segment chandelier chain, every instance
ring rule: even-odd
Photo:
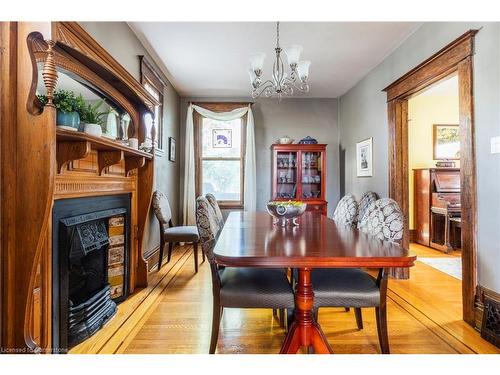
[[[280,37],[279,32],[279,20],[277,23],[277,48],[280,48],[279,41],[279,35]]]

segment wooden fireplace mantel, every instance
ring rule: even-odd
[[[126,174],[127,175],[134,170],[144,166],[146,160],[151,160],[154,156],[150,153],[134,149],[114,141],[101,137],[94,136],[80,132],[71,131],[63,129],[56,129],[57,150],[56,155],[58,167],[58,173],[61,173],[62,169],[68,163],[80,159],[84,159],[89,155],[91,150],[97,151],[98,159],[99,175],[102,175],[104,169],[113,165],[119,164],[123,160],[125,160]]]
[[[132,293],[135,287],[147,286],[147,263],[142,255],[143,237],[151,202],[154,173],[154,150],[146,152],[130,148],[117,141],[56,128],[56,108],[49,103],[44,108],[35,96],[40,70],[49,98],[57,87],[58,70],[63,70],[99,89],[114,104],[123,109],[130,115],[131,125],[128,136],[138,138],[140,145],[146,138],[145,115],[154,115],[154,107],[159,104],[115,59],[75,22],[36,23],[2,22],[0,30],[2,52],[0,81],[2,133],[0,140],[1,161],[0,282],[2,292],[0,307],[0,347],[7,350],[26,352],[51,352],[52,230],[52,208],[55,200],[121,194],[131,194],[130,258],[129,286]]]

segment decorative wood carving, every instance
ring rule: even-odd
[[[54,60],[54,53],[53,49],[55,42],[51,40],[47,42],[48,46],[46,53],[47,52],[42,74],[45,86],[47,90],[47,106],[54,106],[53,101],[55,88],[56,88],[58,77]]]
[[[154,177],[154,164],[148,161],[143,167],[138,169],[138,174],[137,179],[142,182],[138,185],[137,192],[138,196],[137,207],[137,213],[138,217],[137,226],[137,234],[138,248],[142,250],[144,243],[144,232],[151,205],[153,191]],[[148,275],[147,262],[141,250],[136,265],[137,269],[136,270],[137,279],[135,283],[136,286],[147,286],[148,280]]]
[[[408,126],[407,103],[409,96],[438,81],[453,72],[458,72],[461,151],[460,168],[462,220],[462,284],[463,318],[469,324],[474,325],[474,311],[475,289],[477,284],[476,275],[476,258],[477,246],[476,242],[477,224],[476,181],[473,114],[472,56],[474,51],[474,37],[479,30],[470,30],[383,90],[387,92],[388,110],[389,142],[389,196],[397,201],[401,207],[405,216],[405,224],[408,228],[408,177],[407,130]],[[408,231],[405,231],[403,240],[406,247],[408,243]]]
[[[84,141],[80,141],[76,142],[57,142],[57,164],[58,168],[57,172],[61,173],[64,166],[69,162],[74,160],[81,159],[85,158],[89,154],[91,150],[91,146],[90,142]]]
[[[29,91],[28,98],[26,105],[27,111],[31,114],[35,116],[40,114],[43,110],[43,105],[37,97],[36,92],[38,84],[38,70],[35,51],[38,49],[46,51],[48,47],[47,48],[47,43],[43,39],[43,35],[37,32],[33,32],[28,35],[27,42],[28,47],[31,51],[30,55],[32,67],[32,79],[31,86]]]
[[[125,158],[125,170],[126,176],[128,176],[130,172],[136,169],[143,167],[145,164],[146,160],[144,157],[138,156],[129,156]]]
[[[99,175],[103,174],[104,169],[112,165],[117,164],[123,160],[124,159],[124,155],[123,151],[119,150],[115,150],[111,151],[100,151],[98,154],[98,169]]]
[[[136,190],[137,186],[136,182],[132,179],[114,178],[108,178],[104,179],[97,177],[85,177],[85,179],[75,180],[68,179],[65,175],[56,176],[54,194],[54,198],[58,199],[74,197],[92,196],[112,194],[122,192],[131,192]]]
[[[55,172],[55,128],[47,124],[55,124],[55,108],[49,106],[38,116],[34,116],[27,110],[29,97],[32,84],[31,80],[36,64],[32,64],[33,56],[27,42],[32,32],[43,33],[44,37],[50,37],[50,28],[48,23],[6,23],[2,25],[2,41],[7,40],[5,53],[7,58],[2,65],[2,113],[11,112],[9,117],[2,116],[2,162],[2,184],[8,176],[8,186],[2,185],[2,200],[11,203],[2,205],[2,251],[5,256],[3,292],[6,304],[2,303],[2,345],[6,348],[36,352],[40,350],[39,343],[34,341],[31,330],[31,318],[33,314],[35,280],[42,255],[46,255],[47,232],[51,218],[53,183]],[[51,270],[47,269],[41,280],[42,289],[48,285]],[[4,71],[11,76],[5,82]],[[47,304],[41,293],[41,304]],[[41,321],[41,326],[45,325],[48,321]]]
[[[137,104],[145,106],[154,114],[154,107],[159,104],[154,97],[149,94],[135,78],[124,68],[76,22],[55,22],[53,25],[53,33],[58,43],[65,45],[89,58],[99,66],[112,73],[115,77],[119,77],[119,81],[125,85],[128,92],[132,91],[139,97],[135,100]]]

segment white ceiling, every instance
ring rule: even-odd
[[[271,22],[131,22],[129,25],[159,64],[162,69],[181,96],[226,97],[248,97],[250,93],[250,84],[247,72],[250,54],[263,51],[267,55],[263,73],[264,79],[268,79],[272,66],[276,38],[275,23]],[[307,94],[295,94],[298,96],[335,98],[345,93],[378,64],[420,26],[420,23],[402,22],[282,22],[280,26],[280,43],[282,47],[297,43],[303,46],[302,60],[311,60],[310,77],[311,91]]]

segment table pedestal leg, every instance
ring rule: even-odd
[[[322,331],[318,323],[314,320],[313,316],[314,296],[313,287],[311,283],[311,269],[307,268],[299,269],[295,295],[295,319],[291,326],[281,349],[280,354],[290,354],[295,353],[303,346],[307,347],[312,346],[316,354],[334,353]]]

